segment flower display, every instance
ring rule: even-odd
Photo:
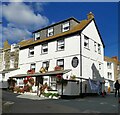
[[[59,66],[57,66],[53,69],[56,71],[63,69]]]
[[[27,78],[26,80],[25,78],[23,82],[25,83],[23,84],[25,84],[29,83],[28,82]]]
[[[27,74],[34,74],[35,72],[35,70],[29,70],[28,69]]]

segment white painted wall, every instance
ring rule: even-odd
[[[93,21],[82,31],[81,35],[82,43],[82,69],[83,67],[82,71],[83,69],[82,73],[82,77],[86,78],[90,78],[88,77],[92,78],[93,74],[92,69],[92,65],[94,64],[96,69],[97,69],[101,77],[105,76],[104,75],[103,73],[104,69],[103,61],[104,57],[104,52],[103,45],[101,41],[100,37],[97,31],[96,27],[94,23],[94,21]],[[88,38],[89,36],[89,49],[84,48],[84,36],[85,34]],[[101,54],[98,53],[98,51],[96,53],[94,47],[94,42],[96,42],[96,43],[101,45]],[[101,65],[101,69],[99,69],[99,62]],[[98,49],[98,47],[96,48]]]
[[[28,57],[28,53],[29,51],[28,47],[27,49],[20,50],[19,55],[19,64],[20,70],[24,68],[24,73],[27,72],[28,69],[30,69],[30,64],[32,63],[36,63],[36,72],[40,72],[39,71],[42,66],[42,63],[45,61],[50,61],[50,64],[49,71],[53,71],[55,66],[56,66],[56,63],[58,59],[64,59],[64,69],[74,69],[73,74],[76,74],[76,76],[79,76],[79,71],[77,70],[80,70],[79,65],[77,68],[73,68],[71,64],[72,58],[74,57],[78,57],[80,60],[80,46],[79,48],[80,40],[80,36],[78,35],[74,36],[72,36],[68,38],[65,38],[65,47],[64,51],[59,51],[55,50],[57,49],[57,41],[49,42],[48,45],[48,53],[46,54],[41,54],[41,45],[35,46],[34,49],[35,53],[34,51],[34,57]]]
[[[103,45],[101,41],[95,26],[94,21],[92,21],[82,32],[80,37],[80,35],[76,35],[65,38],[65,47],[64,51],[57,51],[57,41],[52,41],[48,43],[48,53],[46,54],[41,54],[41,44],[34,47],[34,57],[28,57],[29,50],[28,48],[20,50],[19,55],[19,64],[20,70],[12,72],[13,73],[8,75],[10,76],[18,74],[22,74],[26,73],[28,69],[30,69],[31,62],[32,63],[36,63],[36,72],[40,72],[39,71],[42,66],[42,62],[46,61],[50,61],[50,64],[49,71],[53,71],[55,66],[56,66],[56,61],[59,59],[64,59],[64,69],[71,69],[73,70],[62,77],[66,78],[67,74],[70,78],[71,73],[72,75],[76,75],[77,77],[90,78],[88,77],[92,78],[92,65],[94,64],[100,75],[100,77],[102,77],[104,76],[103,71],[103,60],[104,52]],[[82,42],[82,76],[80,76],[80,38]],[[79,65],[75,68],[72,67],[71,62],[73,57],[78,57],[79,61]],[[88,36],[90,38],[89,41],[89,50],[84,48],[84,35]],[[98,45],[98,42],[101,46],[101,54],[98,54],[98,52],[95,52],[94,49],[94,40]],[[101,68],[99,71],[99,63],[101,63]]]
[[[110,87],[110,91],[113,91],[114,87],[114,63],[111,62],[111,68],[110,70],[107,66],[107,61],[104,61],[104,78],[106,79],[105,82],[105,88],[107,92],[109,87]],[[112,78],[109,77],[108,79],[108,72],[112,73]]]

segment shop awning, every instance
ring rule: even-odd
[[[32,74],[20,74],[13,76],[10,77],[14,78],[23,78],[29,76],[33,77],[46,76],[50,76],[59,74],[63,74],[67,73],[71,71],[71,69],[67,69],[65,70],[53,71],[49,71],[45,73],[37,73],[39,72]]]

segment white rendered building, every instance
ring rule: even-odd
[[[58,74],[62,73],[64,79],[71,79],[71,76],[75,75],[78,81],[80,77],[81,78],[88,80],[90,77],[90,79],[99,80],[101,81],[104,76],[104,45],[97,26],[94,17],[94,15],[90,12],[87,19],[85,20],[79,21],[74,18],[70,18],[41,29],[34,32],[33,33],[34,37],[34,41],[32,43],[28,44],[27,43],[21,47],[20,46],[19,57],[19,70],[11,72],[8,76],[13,77],[19,78],[23,76],[27,76],[26,74],[28,70],[33,69],[34,69],[36,74],[35,74],[31,77],[38,78],[43,78],[43,84],[47,82],[48,85],[52,87],[53,91],[57,89],[56,80],[56,74],[54,70],[54,69],[57,65],[63,68],[63,70],[62,71],[58,71]],[[49,71],[44,74],[38,74],[40,70],[41,67],[47,67]],[[84,85],[83,87],[83,93],[84,91]],[[80,89],[79,92],[77,93],[80,93]]]

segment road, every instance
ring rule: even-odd
[[[23,95],[11,93],[11,92],[4,91],[2,92],[3,96],[2,98],[3,102],[3,113],[118,113],[118,112],[120,109],[120,105],[118,102],[118,97],[114,97],[114,94],[108,94],[104,97],[98,96],[88,97],[73,99],[49,99],[41,98],[35,95]]]

